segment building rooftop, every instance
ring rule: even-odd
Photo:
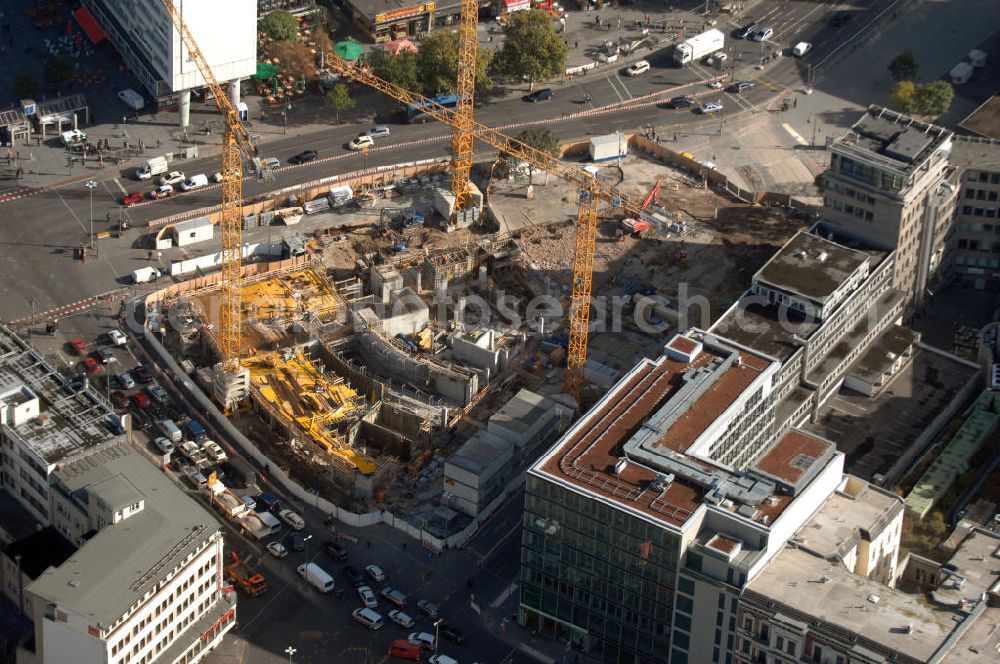
[[[851,249],[809,233],[800,231],[779,250],[754,276],[754,282],[761,282],[783,291],[796,294],[817,303],[822,304],[839,288],[844,281],[870,260],[867,254]]]
[[[26,385],[39,399],[39,416],[16,426],[3,425],[48,464],[54,464],[88,454],[96,448],[107,447],[121,441],[124,437],[114,435],[107,427],[105,417],[113,414],[111,407],[92,388],[74,392],[66,386],[66,379],[38,353],[8,328],[0,326],[0,393],[6,393]]]
[[[893,169],[906,174],[911,174],[953,137],[953,132],[942,127],[921,122],[913,118],[873,105],[852,128],[850,132],[835,140],[831,147],[833,151],[880,162],[881,167]]]
[[[982,137],[1000,140],[1000,94],[995,94],[984,102],[974,111],[959,123],[959,127]]]
[[[115,524],[102,529],[60,567],[49,569],[32,584],[31,592],[89,617],[100,627],[106,628],[118,619],[151,588],[173,571],[188,555],[203,545],[220,527],[211,514],[172,483],[168,477],[128,445],[122,444],[69,464],[54,473],[58,482],[72,494],[103,491],[109,481],[133,488],[145,498],[143,508]]]
[[[555,407],[555,403],[549,398],[538,394],[526,389],[521,389],[490,418],[490,423],[515,431],[526,432],[534,426],[539,419],[543,417]]]
[[[49,526],[7,546],[4,551],[6,556],[12,560],[17,556],[21,556],[21,568],[26,577],[30,579],[35,579],[50,567],[57,567],[62,564],[77,550],[75,546],[54,528]]]
[[[799,530],[792,539],[797,545],[818,556],[826,558],[843,557],[861,538],[863,534],[880,532],[903,508],[902,499],[854,476],[848,476],[843,485],[824,502],[822,506]]]
[[[955,140],[950,158],[950,162],[962,170],[969,169],[995,171],[1000,170],[1000,136],[993,139],[959,136]],[[1000,99],[999,95],[993,99]],[[1000,124],[1000,117],[997,122]]]
[[[447,458],[446,462],[476,475],[482,475],[492,468],[501,458],[509,458],[513,454],[512,444],[485,429],[479,429],[453,454]]]
[[[898,325],[892,325],[881,334],[870,347],[852,366],[849,373],[867,381],[874,381],[883,376],[897,359],[914,345],[920,341],[920,333]]]
[[[790,429],[761,454],[751,466],[753,471],[785,487],[788,492],[795,495],[805,486],[836,452],[836,447],[833,443],[798,429]]]
[[[775,305],[763,305],[755,297],[743,297],[711,327],[711,331],[782,362],[790,358],[801,346],[800,339],[808,339],[820,326],[821,322],[812,317],[805,317],[797,311]]]

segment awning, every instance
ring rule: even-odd
[[[103,30],[89,11],[85,6],[80,6],[73,14],[77,21],[81,26],[92,43],[96,44],[103,40],[106,36]]]

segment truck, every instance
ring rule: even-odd
[[[137,180],[145,180],[150,179],[156,175],[160,175],[167,172],[168,168],[168,163],[166,157],[162,156],[158,156],[147,160],[140,168],[136,169],[135,176]]]
[[[159,279],[161,272],[157,268],[151,267],[144,267],[136,270],[132,273],[132,279],[135,284],[146,283]]]
[[[224,488],[220,491],[213,494],[212,499],[213,504],[219,512],[228,518],[237,520],[240,516],[248,511],[246,504],[240,497],[228,489]]]
[[[952,83],[956,85],[960,85],[966,83],[972,76],[974,72],[974,68],[970,62],[963,61],[954,66],[949,73]]]
[[[616,159],[628,155],[628,138],[624,134],[617,133],[592,137],[589,143],[589,152],[591,160],[595,162],[602,162]]]
[[[246,533],[257,540],[261,540],[281,530],[281,522],[269,512],[259,512],[247,511],[241,515],[240,524]]]
[[[145,105],[145,101],[142,95],[130,88],[118,91],[118,98],[125,104],[134,111],[140,111]]]
[[[682,66],[706,57],[724,48],[724,35],[720,30],[713,28],[676,45],[673,55],[675,62]]]
[[[184,429],[189,437],[199,444],[204,442],[207,438],[207,433],[204,427],[200,423],[193,419],[184,424]]]
[[[314,563],[310,562],[299,566],[297,570],[300,576],[322,593],[328,593],[334,589],[334,580],[326,571]]]
[[[266,578],[255,569],[251,567],[244,561],[240,559],[236,552],[231,552],[231,562],[224,567],[228,577],[233,585],[238,586],[251,597],[255,597],[267,590]]]

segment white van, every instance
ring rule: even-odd
[[[163,433],[165,437],[173,443],[180,443],[183,439],[183,435],[180,429],[172,420],[166,419],[158,422],[158,426]]]
[[[352,612],[352,617],[358,622],[366,626],[372,630],[379,630],[384,624],[382,616],[377,612],[369,608],[359,608]]]
[[[625,71],[625,75],[632,77],[637,76],[650,70],[650,62],[643,60],[641,60],[628,67]]]
[[[312,562],[298,566],[297,571],[300,576],[321,592],[328,593],[334,589],[334,580],[327,572]]]
[[[798,43],[793,47],[792,52],[793,56],[798,57],[802,57],[808,53],[812,48],[812,44],[808,42],[803,41]]]
[[[182,191],[188,191],[208,185],[208,179],[206,175],[202,174],[198,174],[192,176],[180,184]]]

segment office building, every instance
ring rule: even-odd
[[[114,45],[132,74],[162,109],[177,107],[180,112],[180,127],[188,127],[191,92],[207,85],[195,62],[191,57],[161,0],[82,0],[86,11],[79,20],[96,23],[98,30]],[[239,102],[239,82],[256,73],[257,5],[256,0],[228,0],[224,2],[181,2],[174,0],[174,5],[206,59],[217,81],[222,85],[229,84],[229,93],[234,103]]]
[[[953,235],[949,244],[950,258],[947,262],[954,276],[962,285],[980,290],[997,287],[1000,276],[1000,187],[1000,140],[958,137],[952,153],[952,162],[960,171],[960,189],[955,211]]]
[[[952,131],[873,105],[848,133],[832,142],[830,166],[826,174],[826,188],[822,213],[823,225],[840,236],[861,242],[870,247],[894,252],[892,287],[906,294],[908,310],[922,308],[928,287],[941,265],[958,189],[957,173],[948,161],[955,141]]]
[[[180,490],[172,481],[131,446],[123,444],[66,464],[55,472],[52,492],[56,529],[83,544],[66,562],[47,570],[24,589],[26,606],[30,608],[35,628],[34,651],[21,650],[19,664],[59,662],[90,663],[198,662],[212,650],[235,623],[236,598],[223,579],[223,536],[215,517]]]

